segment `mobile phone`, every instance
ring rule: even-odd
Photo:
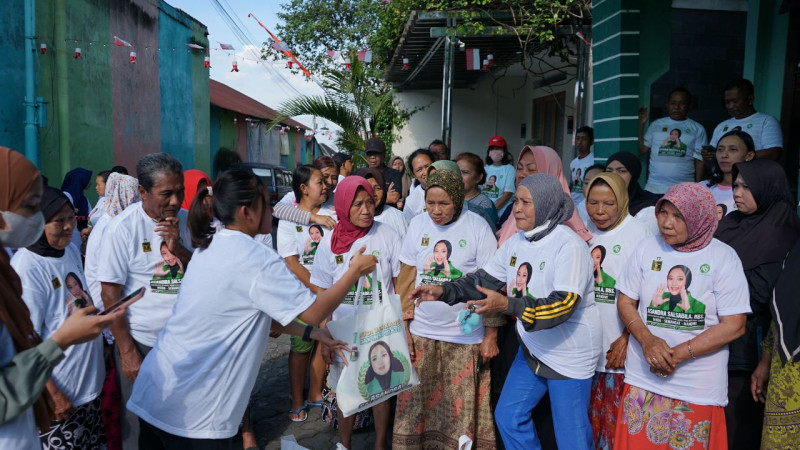
[[[127,307],[142,298],[145,292],[145,288],[143,286],[129,294],[113,305],[98,314],[99,315],[105,315],[110,313],[122,307]]]

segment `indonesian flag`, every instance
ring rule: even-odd
[[[480,70],[481,68],[480,49],[468,48],[466,50],[466,70]]]
[[[196,44],[190,43],[191,44],[186,44],[189,48],[196,49],[204,49],[204,47]]]
[[[113,44],[117,46],[123,47],[132,47],[132,44],[116,36],[114,36],[113,40]]]
[[[279,51],[283,52],[290,51],[290,50],[287,44],[283,42],[278,41],[271,43],[271,47],[276,50]]]
[[[340,51],[329,51],[331,50],[327,51],[327,55],[332,59],[338,59],[341,53]]]
[[[366,63],[372,62],[372,51],[368,49],[362,49],[362,50],[358,52],[358,59],[359,61],[368,62]]]
[[[221,50],[235,50],[234,46],[229,44],[222,43],[218,41]]]

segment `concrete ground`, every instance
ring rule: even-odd
[[[299,444],[310,449],[334,449],[338,440],[338,432],[322,421],[320,408],[309,409],[308,419],[302,423],[291,423],[288,418],[290,402],[288,371],[289,335],[283,335],[276,339],[270,338],[256,382],[251,402],[254,421],[253,426],[260,449],[280,449],[280,440],[282,436],[294,435]],[[352,450],[373,449],[375,434],[372,428],[355,432],[352,439]],[[240,448],[241,440],[237,440],[233,448]]]

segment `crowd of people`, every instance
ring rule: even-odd
[[[229,448],[239,432],[245,448],[256,447],[248,406],[268,337],[290,334],[288,422],[306,422],[313,407],[339,432],[340,447],[351,448],[353,430],[374,425],[376,449],[461,448],[466,436],[479,449],[793,448],[800,445],[800,310],[793,300],[800,263],[800,221],[784,170],[776,161],[782,146],[772,118],[754,111],[752,83],[738,79],[726,88],[725,100],[732,117],[714,130],[710,147],[703,127],[687,117],[692,94],[681,87],[670,93],[666,116],[646,126],[647,110],[641,111],[640,155],[623,152],[595,162],[592,127],[578,128],[575,141],[577,155],[565,177],[561,156],[549,146],[525,145],[514,158],[503,136],[491,136],[484,151],[452,155],[446,143],[437,140],[405,158],[391,157],[379,137],[365,141],[366,166],[356,170],[349,154],[326,155],[294,169],[292,191],[273,206],[262,179],[221,150],[213,178],[163,153],[146,154],[137,164],[135,179],[122,166],[98,173],[95,182],[100,201],[93,207],[85,195],[93,173],[80,167],[68,173],[60,189],[51,187],[35,167],[16,151],[0,147],[0,291],[0,448]],[[421,383],[347,417],[337,408],[336,389],[355,348],[334,338],[325,324],[353,316],[362,306],[381,302],[386,294],[399,300],[408,357]],[[405,382],[403,361],[386,343],[369,346],[364,390],[372,396]],[[147,293],[129,307],[97,315],[142,286]],[[641,156],[649,155],[647,183],[641,188]],[[273,216],[279,220],[273,241]]]

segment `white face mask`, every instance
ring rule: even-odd
[[[4,246],[15,248],[22,248],[30,246],[38,240],[44,230],[45,222],[42,212],[39,212],[29,217],[25,217],[9,211],[0,211],[6,227],[5,229],[0,229],[0,243]]]
[[[490,160],[491,158],[493,162],[498,162],[502,161],[504,154],[503,150],[492,150],[489,153]]]

